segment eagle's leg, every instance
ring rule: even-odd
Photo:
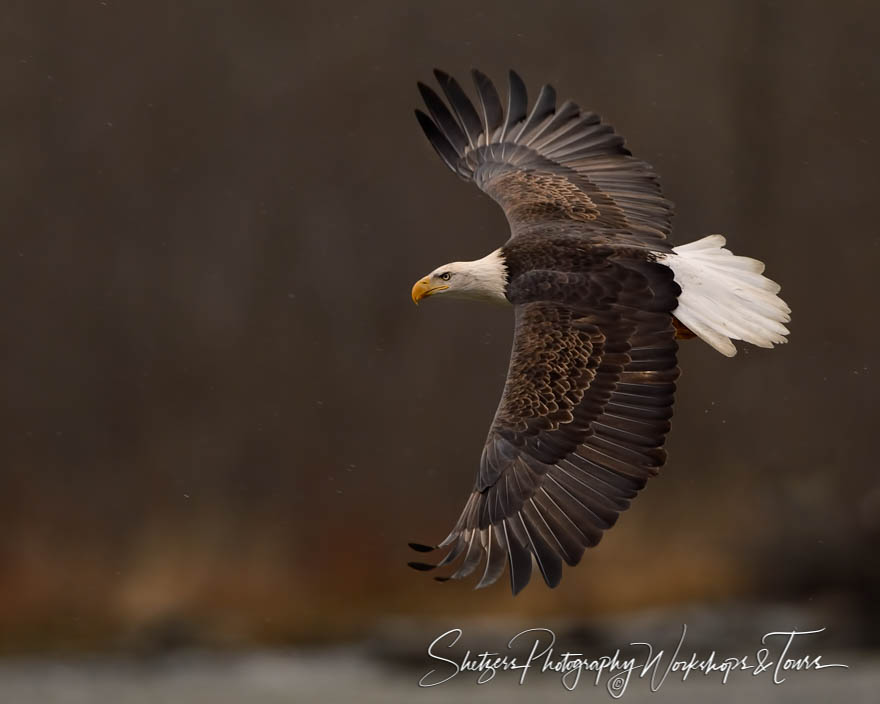
[[[677,319],[673,315],[673,325],[675,329],[675,339],[692,339],[696,337],[696,334],[694,333]]]

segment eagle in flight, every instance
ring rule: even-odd
[[[448,549],[438,564],[410,562],[419,571],[453,564],[454,572],[438,580],[461,579],[482,568],[477,588],[496,582],[508,565],[514,595],[529,582],[534,561],[548,587],[560,583],[563,562],[576,566],[587,547],[594,546],[663,464],[677,377],[677,339],[698,337],[726,356],[737,354],[732,339],[767,348],[786,341],[790,309],[777,295],[781,287],[763,276],[762,262],[732,254],[719,234],[676,247],[669,243],[673,205],[663,197],[657,175],[649,164],[634,157],[611,127],[569,101],[557,107],[554,88],[544,84],[530,112],[523,80],[511,70],[505,108],[492,82],[480,71],[471,72],[478,101],[473,104],[455,79],[438,70],[435,75],[446,101],[424,83],[417,85],[428,111],[415,114],[430,143],[451,170],[475,184],[503,208],[511,230],[508,242],[479,260],[442,265],[412,286],[413,302],[432,297],[476,299],[512,306],[515,318],[512,354],[503,393],[484,446],[474,486],[454,529],[437,547]],[[435,548],[411,542],[411,548],[425,553]]]

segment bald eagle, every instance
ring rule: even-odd
[[[736,355],[735,339],[766,348],[786,341],[790,309],[777,295],[781,287],[763,276],[762,262],[732,254],[719,234],[674,248],[669,241],[673,205],[663,197],[657,175],[649,164],[632,156],[621,138],[595,114],[567,101],[557,108],[554,88],[544,84],[530,112],[523,80],[511,70],[506,109],[490,79],[474,69],[476,107],[453,77],[438,70],[434,73],[447,102],[426,84],[417,84],[429,114],[416,110],[416,116],[432,146],[451,170],[475,184],[503,208],[511,230],[507,243],[479,260],[444,264],[417,281],[412,290],[413,302],[439,297],[492,301],[513,307],[515,319],[512,354],[503,393],[484,446],[473,489],[453,530],[436,548],[411,542],[417,552],[448,548],[439,564],[409,563],[418,571],[457,564],[449,579],[461,579],[483,567],[477,588],[496,582],[508,565],[514,595],[529,582],[534,560],[547,586],[555,587],[562,577],[562,562],[575,566],[663,465],[677,377],[677,339],[698,337],[726,356]]]

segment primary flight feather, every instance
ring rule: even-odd
[[[477,101],[475,105],[452,76],[434,71],[446,101],[424,83],[418,86],[428,112],[415,111],[418,121],[436,151],[451,170],[474,183],[504,208],[511,236],[503,246],[477,261],[445,264],[418,281],[411,292],[414,302],[439,295],[512,304],[515,318],[513,346],[506,385],[484,446],[474,487],[452,532],[436,547],[449,549],[438,564],[409,563],[419,571],[455,564],[447,579],[461,579],[481,569],[477,588],[495,582],[508,566],[514,595],[528,583],[534,562],[549,587],[560,583],[563,562],[574,566],[665,462],[664,441],[669,428],[678,369],[676,338],[699,337],[727,356],[735,355],[734,338],[767,348],[786,341],[789,308],[777,295],[780,286],[762,276],[763,263],[724,250],[725,239],[717,234],[673,249],[667,240],[673,211],[651,166],[633,157],[610,126],[568,101],[556,108],[555,90],[545,84],[530,111],[524,82],[511,70],[506,108],[490,79],[477,70],[472,72]],[[435,548],[411,543],[414,550],[429,551]]]

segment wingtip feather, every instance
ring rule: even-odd
[[[407,563],[408,566],[413,569],[419,571],[429,571],[434,569],[438,566],[434,564],[412,561]]]
[[[409,542],[408,545],[410,548],[418,552],[430,552],[436,549],[436,546],[431,546],[423,544],[413,542]]]

